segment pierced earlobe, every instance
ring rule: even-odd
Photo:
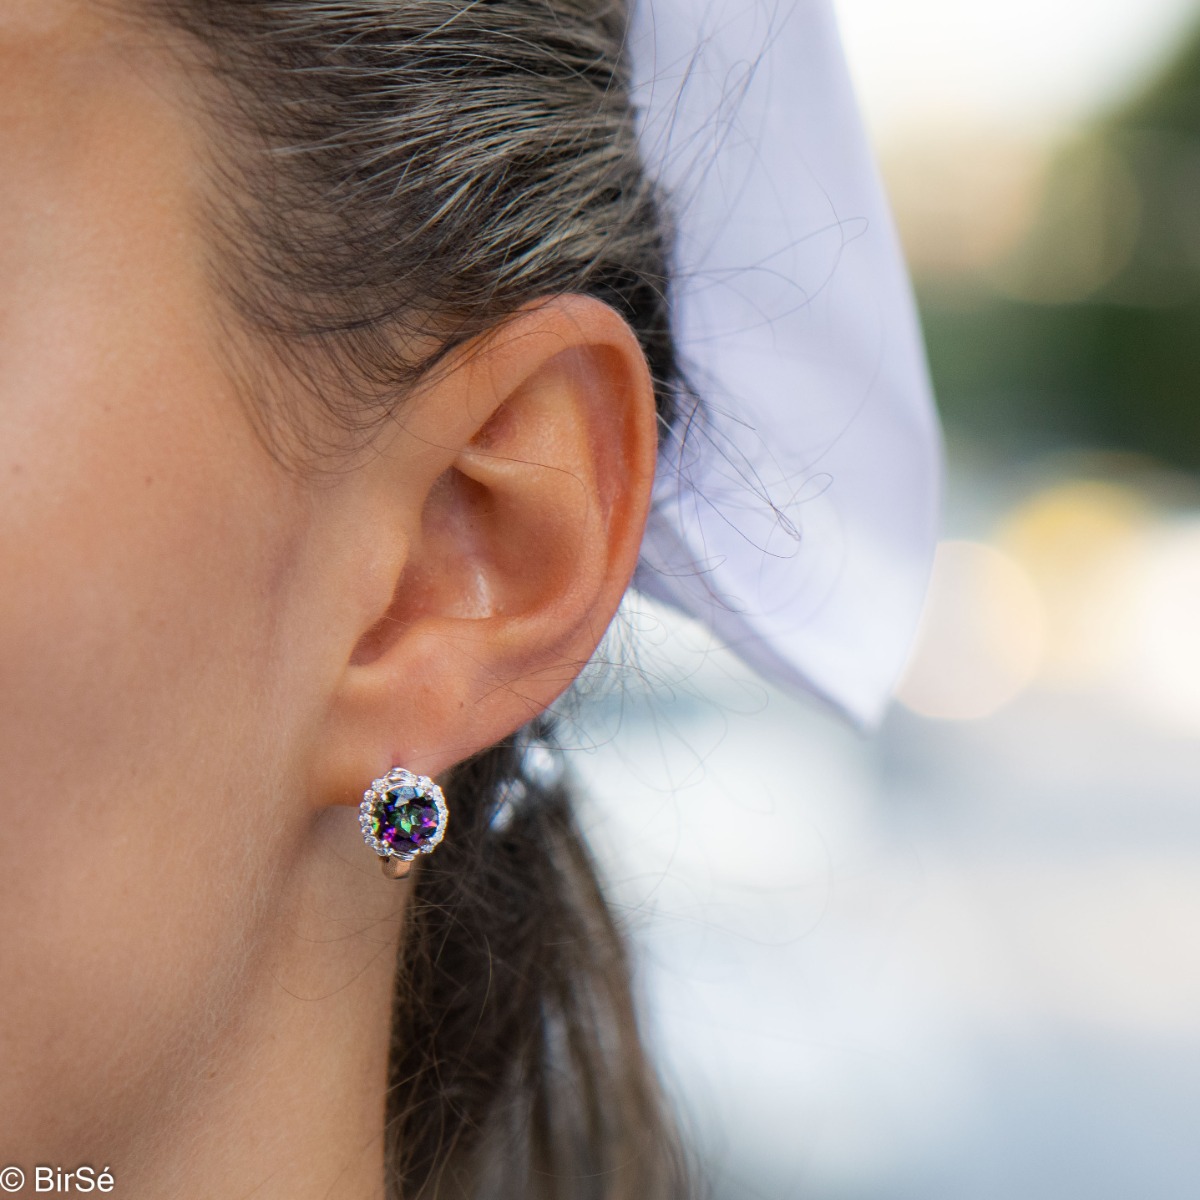
[[[416,855],[430,854],[443,839],[448,819],[448,808],[441,788],[428,777],[395,766],[385,775],[376,779],[364,793],[359,819],[365,842],[380,856],[383,873],[393,879],[405,878]]]

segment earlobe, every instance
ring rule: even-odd
[[[639,345],[624,321],[611,309],[590,297],[561,296],[537,304],[472,348],[411,401],[399,435],[370,469],[389,473],[398,487],[407,482],[406,500],[390,524],[408,543],[386,610],[363,629],[334,695],[330,718],[339,742],[336,792],[349,801],[356,780],[369,779],[396,764],[433,776],[513,732],[551,704],[580,672],[610,622],[635,568],[657,458],[654,390]],[[373,497],[394,495],[384,488],[368,490]],[[420,497],[412,496],[413,480],[422,480]]]

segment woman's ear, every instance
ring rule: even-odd
[[[358,605],[363,615],[331,697],[320,791],[327,799],[353,803],[369,780],[396,763],[433,776],[513,732],[553,702],[582,669],[612,619],[636,565],[650,498],[657,452],[655,393],[644,357],[632,331],[613,309],[587,296],[565,295],[539,302],[459,353],[404,405],[396,432],[369,466],[377,485],[364,489],[362,522],[390,544],[372,548],[362,570],[379,578],[376,607]]]

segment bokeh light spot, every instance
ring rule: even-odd
[[[1043,655],[1046,623],[1043,603],[1028,573],[1011,556],[983,543],[950,540],[938,547],[916,651],[897,693],[903,705],[919,715],[938,719],[965,720],[988,717],[1017,696],[1035,677]]]

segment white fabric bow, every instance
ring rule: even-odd
[[[702,414],[663,446],[635,587],[706,623],[723,642],[774,683],[815,693],[861,726],[877,723],[907,658],[922,606],[937,534],[941,478],[941,442],[908,280],[845,67],[828,0],[643,0],[635,9],[630,44],[643,155],[673,204],[678,225],[672,322],[689,381],[702,401]]]

